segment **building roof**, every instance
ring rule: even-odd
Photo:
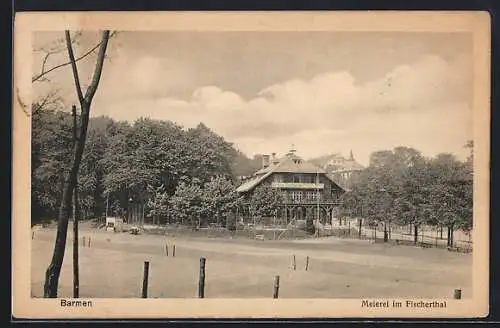
[[[268,166],[257,171],[250,180],[245,182],[237,188],[237,192],[245,192],[252,189],[258,185],[273,173],[304,173],[323,174],[334,183],[337,184],[332,177],[327,175],[325,170],[301,158],[293,153],[289,153],[284,157],[278,160],[271,161]]]
[[[255,174],[264,174],[269,172],[282,173],[327,173],[324,169],[304,160],[298,156],[293,154],[285,157],[274,163],[271,162],[268,166],[257,171]]]
[[[332,172],[341,171],[346,171],[361,170],[365,167],[353,160],[347,160],[340,164],[331,164],[327,165],[327,168],[333,168]]]
[[[310,160],[312,163],[321,167],[325,167],[332,159],[344,159],[341,155],[340,153],[333,153],[331,154],[315,158]]]
[[[237,192],[245,192],[250,190],[257,186],[261,182],[271,174],[273,173],[271,172],[267,172],[269,173],[254,176],[254,177],[247,181],[246,181],[237,188]]]
[[[324,156],[311,160],[311,162],[323,168],[328,172],[356,171],[364,169],[364,167],[356,161],[351,150],[349,158],[345,158],[338,153],[331,154],[326,156]]]

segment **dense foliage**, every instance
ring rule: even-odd
[[[270,217],[279,216],[279,212],[284,202],[284,196],[277,189],[273,188],[268,184],[264,184],[255,188],[255,190],[252,195],[250,199],[250,203],[252,214],[252,216],[259,217]]]
[[[220,223],[226,222],[222,218],[234,208],[237,199],[234,184],[239,173],[251,174],[252,161],[239,152],[229,143],[202,124],[188,130],[174,123],[143,118],[132,123],[117,122],[107,117],[97,117],[90,120],[87,142],[78,177],[80,206],[82,218],[94,218],[104,216],[107,208],[108,215],[123,216],[132,221],[144,216],[154,222],[185,222],[187,218],[201,220],[212,216]],[[32,223],[55,219],[61,197],[64,173],[69,168],[72,144],[72,118],[69,113],[53,110],[40,110],[33,113],[32,121]]]
[[[414,240],[417,241],[419,227],[423,225],[430,225],[438,227],[448,227],[449,245],[453,243],[451,232],[457,229],[468,231],[472,228],[472,156],[465,162],[458,161],[452,154],[440,154],[433,158],[424,158],[417,150],[406,147],[398,147],[391,151],[379,151],[372,154],[370,160],[370,165],[357,176],[351,192],[346,193],[344,197],[343,212],[345,216],[362,218],[368,220],[368,224],[392,223],[400,225],[412,225],[414,229]],[[472,149],[472,144],[468,142],[467,147]]]

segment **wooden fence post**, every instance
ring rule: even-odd
[[[454,292],[454,299],[461,299],[461,289],[455,289]]]
[[[175,257],[176,247],[174,243],[173,247],[173,251],[172,254],[173,252],[172,256]]]
[[[148,286],[149,268],[149,262],[147,261],[144,262],[143,277],[142,296],[142,298],[147,298],[148,292]]]
[[[200,266],[199,285],[199,298],[204,298],[205,280],[205,267],[206,259],[202,257],[201,259],[200,257]]]
[[[34,238],[35,232],[33,230],[32,235],[32,241]]]
[[[84,248],[86,245],[86,239],[84,235],[82,238],[82,244]]]
[[[308,271],[309,263],[309,256],[307,256],[306,259],[305,271]]]
[[[167,243],[165,246],[166,254],[166,256],[169,256],[168,245]]]
[[[293,255],[293,260],[292,265],[294,272],[296,269],[296,259],[295,255]]]
[[[276,299],[278,298],[279,294],[279,279],[280,279],[279,275],[276,275],[274,281],[274,291],[273,298]]]
[[[91,238],[89,235],[88,240],[88,247],[91,247]]]

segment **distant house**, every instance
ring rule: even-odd
[[[275,154],[262,156],[262,167],[236,189],[236,190],[248,200],[258,186],[267,184],[274,188],[278,189],[283,195],[285,200],[282,210],[282,216],[289,222],[294,219],[299,220],[304,220],[308,218],[317,218],[318,208],[320,221],[324,223],[330,224],[341,203],[340,197],[345,193],[344,188],[337,184],[331,176],[327,175],[324,169],[310,162],[304,160],[300,157],[296,155],[296,151],[292,149],[282,158],[278,159]]]
[[[334,154],[315,159],[311,161],[321,167],[340,185],[347,190],[350,190],[352,187],[352,182],[354,175],[362,171],[365,168],[355,160],[354,156],[352,150],[348,159],[344,157],[339,154]]]

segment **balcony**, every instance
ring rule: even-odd
[[[324,184],[322,183],[302,183],[282,182],[272,182],[271,185],[272,188],[285,189],[291,189],[312,190],[320,190],[324,189]]]
[[[325,205],[341,205],[342,203],[343,202],[339,199],[329,198],[320,198],[319,200],[315,199],[304,198],[300,199],[293,199],[289,197],[286,197],[284,201],[285,206],[286,205],[318,205],[316,204]]]

